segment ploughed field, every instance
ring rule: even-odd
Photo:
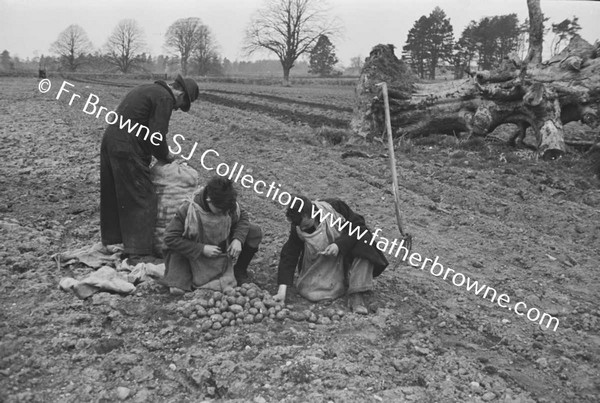
[[[584,157],[574,152],[555,162],[537,161],[528,150],[511,148],[502,143],[435,136],[404,143],[396,149],[402,207],[416,252],[498,291],[511,297],[510,310],[444,278],[410,265],[391,255],[389,268],[376,280],[368,317],[346,313],[326,324],[275,318],[208,331],[180,309],[196,297],[175,298],[152,282],[142,283],[135,294],[127,297],[101,293],[84,302],[58,289],[58,281],[65,276],[80,277],[90,272],[84,267],[58,268],[51,254],[99,242],[99,145],[106,122],[82,110],[90,92],[98,97],[99,104],[113,110],[133,82],[72,81],[68,90],[81,96],[69,105],[70,93],[54,99],[63,79],[53,76],[51,91],[40,94],[36,78],[0,78],[0,146],[2,151],[0,207],[0,401],[112,401],[125,397],[131,401],[199,401],[204,400],[273,401],[482,401],[503,402],[598,401],[600,397],[600,311],[598,307],[600,246],[600,186]],[[354,95],[352,87],[318,86],[284,87],[202,83],[200,100],[192,105],[191,113],[174,112],[169,133],[183,135],[181,156],[189,157],[195,142],[199,143],[187,163],[198,170],[202,182],[213,174],[201,166],[201,155],[209,148],[217,152],[205,160],[210,168],[220,163],[244,165],[244,172],[288,192],[302,192],[311,197],[339,197],[364,216],[370,227],[391,241],[398,236],[391,193],[391,177],[385,147],[354,141],[333,145],[347,137]],[[257,286],[275,294],[278,254],[289,233],[283,205],[238,184],[241,202],[266,234],[251,268]],[[294,312],[346,312],[345,298],[331,303],[309,304],[292,293],[287,308]],[[518,300],[560,320],[556,332],[512,311]]]

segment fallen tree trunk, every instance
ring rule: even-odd
[[[357,101],[352,126],[357,133],[368,138],[384,133],[385,125],[383,103],[374,86],[377,82],[386,81],[391,89],[390,94],[391,120],[394,136],[420,137],[435,133],[453,134],[466,131],[469,135],[484,136],[502,124],[513,123],[520,129],[510,142],[522,141],[526,128],[532,128],[538,140],[538,152],[545,158],[556,158],[565,152],[563,124],[572,121],[579,121],[591,127],[597,127],[600,107],[600,51],[576,35],[560,54],[541,64],[527,66],[515,57],[508,57],[496,71],[469,72],[470,79],[431,84],[416,84],[413,79],[406,78],[397,85],[398,77],[391,77],[389,81],[378,71],[379,75],[373,75],[374,66],[382,64],[380,58],[385,57],[402,63],[381,44],[375,47],[366,61],[357,89]]]

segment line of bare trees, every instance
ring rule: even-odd
[[[182,73],[187,76],[190,61],[194,63],[196,68],[194,73],[201,75],[207,74],[215,63],[220,63],[216,43],[209,27],[203,24],[199,18],[192,17],[177,20],[169,27],[165,35],[165,47],[180,59]],[[147,60],[145,53],[147,47],[144,32],[137,22],[132,19],[125,19],[120,21],[111,33],[102,49],[101,55],[104,60],[119,71],[127,73],[136,68],[140,68]],[[93,46],[85,31],[80,25],[72,24],[60,33],[57,40],[50,46],[50,51],[60,57],[62,68],[74,72],[84,64],[87,56],[92,52]]]
[[[329,18],[325,0],[269,0],[263,8],[257,11],[249,24],[244,45],[247,55],[263,50],[276,55],[280,62],[283,70],[284,81],[289,83],[289,74],[300,56],[311,52],[321,37],[335,34],[340,30],[335,19]],[[216,42],[209,27],[201,22],[198,17],[177,19],[168,29],[165,35],[164,47],[179,59],[181,72],[185,75],[190,73],[190,66],[194,65],[194,74],[205,75],[219,58]],[[134,19],[121,20],[112,32],[103,48],[102,58],[124,74],[141,65],[146,44],[143,31]],[[75,71],[84,63],[85,55],[89,55],[92,45],[84,29],[78,25],[69,25],[51,46],[51,52],[59,56],[64,69]]]

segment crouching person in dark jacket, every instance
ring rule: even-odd
[[[347,293],[350,307],[354,313],[368,314],[364,299],[364,293],[373,290],[373,278],[381,274],[388,264],[384,254],[371,243],[367,243],[373,237],[362,216],[352,211],[346,203],[338,199],[328,199],[313,201],[303,196],[296,196],[288,207],[286,215],[291,224],[289,238],[282,248],[278,270],[278,280],[279,288],[275,299],[285,301],[287,287],[293,284],[296,267],[300,269],[295,285],[301,295],[309,300],[314,301],[337,298]]]
[[[194,194],[193,202],[184,202],[165,230],[164,241],[166,246],[165,261],[166,271],[162,283],[170,287],[171,294],[178,294],[198,288],[221,291],[229,287],[240,285],[248,280],[247,268],[262,239],[262,232],[259,226],[250,223],[247,214],[237,202],[237,194],[232,182],[225,178],[217,176],[211,179],[205,187],[201,188]],[[234,266],[232,262],[237,258]]]

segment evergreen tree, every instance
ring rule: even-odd
[[[10,54],[8,50],[5,50],[1,53],[0,58],[0,67],[3,71],[7,72],[13,70],[14,66],[14,65],[11,59]]]
[[[409,32],[406,45],[403,48],[405,57],[411,66],[412,70],[421,78],[425,78],[426,62],[429,55],[427,47],[427,41],[426,37],[429,29],[429,19],[425,16],[421,16],[420,20],[417,20]]]
[[[472,21],[464,30],[458,43],[467,56],[468,62],[476,58],[481,69],[490,69],[497,65],[510,53],[519,49],[519,46],[523,47],[522,40],[522,26],[521,26],[515,13],[506,15],[489,17],[482,18],[479,22]]]
[[[430,79],[435,79],[436,69],[441,60],[451,62],[453,58],[453,29],[451,24],[444,11],[440,8],[436,7],[429,16],[423,16],[417,20],[409,32],[406,43],[403,49],[405,52],[405,56],[409,61],[413,69],[421,78],[425,78],[426,71]]]
[[[338,60],[335,54],[335,48],[326,35],[321,35],[317,41],[316,45],[313,48],[310,53],[309,66],[309,73],[313,74],[317,74],[322,77],[331,75],[334,66],[338,61]]]
[[[429,16],[430,26],[430,31],[428,37],[429,59],[429,79],[435,79],[436,69],[440,61],[452,61],[453,45],[454,40],[453,35],[453,28],[444,11],[440,8],[436,7]]]

